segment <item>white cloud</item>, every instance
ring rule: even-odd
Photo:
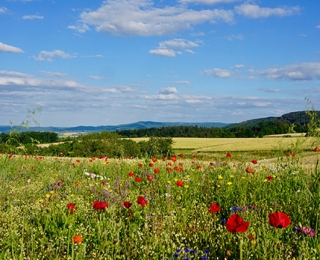
[[[1,70],[0,73],[0,75],[4,76],[15,77],[31,77],[30,75],[23,73],[12,71]]]
[[[230,41],[237,40],[243,40],[244,38],[244,36],[240,34],[236,34],[238,35],[234,35],[226,36],[225,38]]]
[[[219,4],[223,4],[227,3],[225,4],[236,2],[240,0],[180,0],[178,1],[182,3],[199,4],[205,4],[210,5]]]
[[[160,94],[167,95],[174,94],[178,92],[176,88],[174,87],[169,87],[167,88],[162,89],[156,94]]]
[[[9,10],[8,9],[4,7],[0,7],[0,15],[3,14],[7,13]]]
[[[170,57],[175,57],[176,55],[175,51],[166,49],[153,49],[155,50],[150,50],[149,53],[152,54],[163,56]]]
[[[35,56],[33,56],[34,59],[40,61],[49,61],[51,62],[53,57],[59,57],[64,59],[68,59],[76,57],[71,55],[60,50],[55,50],[51,52],[47,51],[41,51],[37,57]]]
[[[320,80],[320,62],[307,62],[305,63],[301,63],[293,64],[281,67],[277,67],[269,68],[264,70],[260,70],[254,71],[256,70],[251,69],[247,72],[257,74],[264,76],[268,79],[273,80],[282,80],[297,81],[301,81]]]
[[[1,52],[14,53],[22,53],[25,52],[21,49],[20,48],[8,45],[1,42],[0,43],[0,54]]]
[[[160,55],[164,56],[173,57],[177,55],[175,54],[180,54],[182,53],[178,50],[182,50],[186,49],[185,51],[189,53],[194,54],[193,50],[188,49],[191,48],[198,47],[200,42],[198,43],[191,41],[183,39],[172,39],[166,41],[160,42],[158,48],[153,50],[150,50],[149,53],[152,54]]]
[[[104,78],[105,77],[97,76],[90,75],[90,78],[97,80],[103,80]]]
[[[57,77],[59,78],[66,77],[66,74],[65,73],[57,72],[43,71],[39,71],[42,73],[50,77]]]
[[[320,29],[320,25],[319,25],[317,26],[315,27],[319,29]]]
[[[265,18],[271,16],[280,16],[280,17],[284,16],[288,16],[296,14],[299,14],[300,10],[299,6],[290,7],[274,8],[264,7],[260,7],[255,4],[245,3],[243,4],[235,7],[236,14],[237,13],[243,15],[250,18]]]
[[[214,77],[223,78],[227,78],[231,77],[231,72],[227,70],[216,68],[212,69],[204,70],[204,74]]]
[[[24,20],[28,20],[39,19],[44,19],[44,16],[34,15],[26,15],[22,17]]]
[[[242,64],[238,64],[233,67],[236,69],[240,69],[244,67],[246,67]]]
[[[169,83],[174,84],[176,84],[189,86],[190,84],[190,82],[188,81],[173,81]]]
[[[89,30],[90,30],[89,26],[88,26],[85,24],[79,24],[76,26],[72,25],[68,26],[68,29],[71,29],[76,31],[80,33],[84,33]]]
[[[269,88],[260,88],[258,89],[264,92],[271,93],[278,93],[283,92],[279,89]]]
[[[83,32],[87,31],[90,25],[95,27],[98,32],[120,35],[134,35],[143,36],[166,35],[182,30],[191,29],[193,25],[200,24],[206,22],[215,22],[219,21],[226,22],[232,22],[234,18],[233,11],[220,9],[196,10],[188,9],[184,6],[180,5],[161,8],[157,8],[153,6],[153,1],[149,0],[105,0],[103,6],[94,11],[86,11],[80,14],[81,25],[76,26],[72,25],[68,28]]]

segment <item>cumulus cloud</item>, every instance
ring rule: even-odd
[[[191,29],[193,25],[200,24],[206,22],[215,22],[219,21],[231,23],[234,19],[233,11],[229,10],[217,9],[197,10],[189,9],[185,6],[181,5],[175,6],[169,6],[162,8],[153,7],[153,1],[149,0],[106,0],[101,7],[94,11],[85,11],[80,14],[80,22],[78,26],[72,25],[68,27],[71,29],[78,30],[78,32],[82,33],[88,30],[89,26],[94,26],[98,32],[120,35],[135,35],[142,36],[167,35],[182,30]]]
[[[194,53],[190,48],[198,47],[199,43],[183,39],[173,39],[165,41],[159,43],[159,46],[155,49],[149,51],[150,54],[153,54],[165,56],[172,57],[176,56],[177,53],[182,53],[179,51],[184,50],[189,53],[194,54]]]
[[[210,76],[220,78],[227,78],[231,77],[231,73],[230,71],[218,68],[213,68],[215,69],[210,69],[204,70],[204,72],[203,73]]]
[[[42,51],[37,55],[39,56],[33,56],[34,59],[40,61],[47,61],[51,62],[54,57],[59,57],[64,59],[68,59],[76,57],[74,56],[73,56],[60,50],[55,50],[53,51]]]
[[[20,48],[8,45],[1,42],[0,43],[0,54],[1,52],[14,53],[22,53],[25,52],[21,49]]]
[[[174,87],[168,87],[160,90],[159,91],[157,94],[161,94],[166,95],[174,94],[178,92],[176,88]]]
[[[40,19],[44,19],[44,16],[34,15],[26,15],[22,17],[24,20],[29,20]]]
[[[236,69],[240,69],[244,67],[246,67],[242,64],[238,64],[233,67]]]
[[[280,16],[280,17],[284,16],[288,16],[292,15],[299,14],[300,10],[300,6],[289,7],[285,7],[279,8],[281,7],[274,8],[264,7],[260,7],[255,4],[245,3],[243,4],[235,7],[235,12],[241,15],[251,18],[265,18],[271,16]]]
[[[251,69],[247,72],[257,74],[264,76],[268,79],[273,80],[280,80],[297,81],[301,81],[320,80],[320,62],[308,62],[304,63],[301,63],[293,64],[281,67],[276,67],[270,68],[263,70],[257,70]]]

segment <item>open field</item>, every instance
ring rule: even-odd
[[[287,138],[283,137],[284,138],[173,138],[173,148],[176,150],[192,150],[195,152],[215,152],[238,151],[257,151],[280,150],[290,149],[294,148],[304,150],[310,150],[315,144],[316,139],[312,138],[294,137]],[[147,141],[149,138],[133,138],[131,139],[137,142],[142,141]]]

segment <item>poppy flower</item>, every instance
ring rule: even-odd
[[[267,176],[268,180],[270,180],[270,181],[274,178],[272,177],[274,176],[271,175]]]
[[[247,231],[249,224],[249,222],[245,222],[238,214],[232,214],[228,220],[227,219],[226,226],[227,230],[232,233],[236,232],[240,232],[242,233]]]
[[[194,153],[193,158],[197,158],[197,155],[195,154]]]
[[[129,172],[128,176],[131,177],[135,176],[134,175],[134,173],[133,172]]]
[[[253,174],[254,172],[254,170],[252,168],[248,167],[246,169],[247,174],[248,173]]]
[[[73,238],[73,242],[74,244],[78,243],[82,243],[82,239],[83,240],[81,236],[79,235],[75,235]]]
[[[108,203],[103,201],[96,201],[94,202],[93,203],[93,208],[96,210],[106,210],[104,209],[108,208]]]
[[[149,167],[153,167],[155,165],[153,163],[149,163]]]
[[[181,186],[181,188],[184,184],[184,181],[182,180],[178,180],[176,183],[177,186]]]
[[[157,174],[161,171],[159,170],[161,169],[157,168],[155,170],[154,168],[154,173]]]
[[[125,201],[123,204],[124,207],[128,209],[129,208],[131,207],[132,203],[128,201]]]
[[[226,155],[226,157],[231,158],[232,156],[232,155],[229,151]]]
[[[67,204],[68,209],[70,209],[70,214],[73,214],[76,208],[75,203],[71,203]]]
[[[144,165],[141,163],[139,163],[138,166],[141,167]]]
[[[175,155],[173,155],[172,157],[171,155],[171,160],[174,162],[176,162],[177,159]]]
[[[168,159],[165,157],[164,156],[163,161],[166,161]]]
[[[138,196],[137,200],[138,204],[139,204],[143,207],[147,206],[148,203],[146,199],[142,196]]]
[[[175,166],[174,169],[175,171],[179,171],[180,168],[177,166]]]
[[[269,214],[269,224],[274,227],[279,228],[285,228],[289,226],[290,224],[290,218],[285,213],[281,212],[273,212],[275,213]]]
[[[210,213],[215,213],[221,210],[221,208],[218,204],[214,203],[212,203],[209,208]]]
[[[258,163],[257,160],[252,160],[253,165],[254,164],[257,164]]]
[[[178,155],[180,156],[178,157],[183,158],[184,155],[182,153]]]
[[[158,161],[157,160],[157,158],[153,157],[152,160],[154,162]]]
[[[140,177],[136,177],[135,180],[137,182],[141,182],[142,179]]]
[[[320,152],[320,147],[316,147],[312,150],[315,152]]]
[[[150,182],[151,181],[154,179],[149,175],[148,174],[147,178]]]
[[[201,169],[202,167],[203,166],[199,165],[195,168],[197,169]]]

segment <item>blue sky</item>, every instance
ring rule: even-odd
[[[0,94],[1,110],[0,125],[8,125],[10,121],[18,125],[30,110],[41,107],[42,111],[34,116],[41,126],[115,125],[141,121],[186,122],[218,122],[233,123],[256,118],[281,115],[285,113],[307,109],[305,98],[309,98],[318,110],[320,101],[320,0],[258,0],[254,1],[238,0],[164,0],[160,1],[140,0],[92,0],[88,1],[70,0],[2,0],[0,4]]]

